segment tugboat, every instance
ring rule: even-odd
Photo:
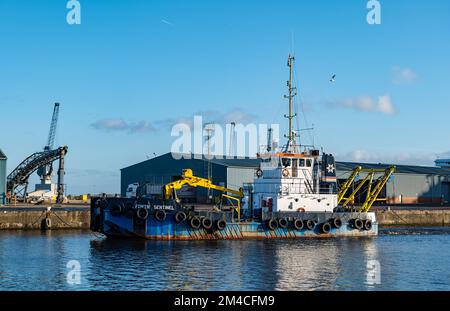
[[[336,164],[333,155],[322,153],[318,150],[304,148],[296,143],[296,134],[292,129],[293,113],[293,99],[296,94],[296,89],[293,85],[292,73],[294,58],[289,55],[288,60],[290,75],[288,85],[289,114],[285,116],[289,122],[286,145],[279,151],[268,147],[267,152],[256,155],[261,160],[253,183],[244,185],[239,191],[212,184],[210,180],[195,176],[190,168],[183,170],[181,179],[164,185],[160,196],[147,197],[138,195],[126,198],[91,198],[91,231],[102,233],[109,237],[135,237],[160,240],[187,240],[250,239],[357,236],[374,236],[378,234],[378,225],[374,212],[368,212],[371,206],[377,199],[382,189],[394,171],[393,167],[386,171],[383,177],[379,178],[375,187],[371,185],[374,172],[368,172],[366,178],[356,187],[358,191],[366,181],[370,179],[365,205],[358,209],[347,207],[357,193],[350,187],[359,173],[363,171],[361,167],[357,167],[339,191],[336,176]],[[177,197],[177,191],[185,185],[217,190],[223,193],[219,204],[205,208],[184,204]]]

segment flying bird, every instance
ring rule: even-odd
[[[333,75],[330,80],[330,82],[334,83],[336,80],[336,74],[333,74]]]

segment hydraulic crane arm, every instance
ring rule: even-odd
[[[375,201],[383,201],[387,199],[385,198],[378,198],[379,195],[391,176],[394,172],[395,170],[395,166],[391,166],[385,170],[384,174],[378,181],[373,189],[369,188],[366,201],[365,201],[360,210],[360,212],[368,212]]]
[[[340,204],[341,201],[343,200],[346,193],[349,189],[357,176],[358,176],[362,169],[362,167],[360,166],[356,166],[353,171],[349,178],[348,178],[342,186],[338,194],[338,199],[337,203]]]
[[[243,198],[243,191],[242,187],[239,191],[220,186],[213,184],[210,180],[203,178],[194,176],[192,169],[184,169],[182,173],[182,179],[167,184],[163,186],[164,199],[170,199],[171,195],[177,190],[181,188],[185,184],[195,187],[200,187],[204,188],[217,190],[222,192],[232,194],[238,196],[239,198]]]
[[[348,206],[355,198],[358,193],[360,193],[365,186],[364,191],[367,191],[365,202],[364,202],[358,212],[368,212],[375,201],[386,201],[388,198],[378,198],[382,190],[395,170],[395,166],[390,166],[385,169],[364,169],[360,166],[356,166],[351,175],[343,185],[338,194],[338,204],[341,204],[343,208],[348,208]],[[366,177],[357,185],[350,195],[346,196],[346,194],[353,184],[356,178],[361,173],[367,173]],[[382,176],[375,180],[374,181],[375,175],[383,172]]]

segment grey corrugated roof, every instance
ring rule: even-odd
[[[1,149],[0,150],[0,159],[7,159],[6,155],[3,153]]]
[[[211,163],[218,164],[216,165],[221,165],[231,167],[248,167],[255,168],[259,167],[260,159],[254,158],[243,158],[223,159],[218,159],[216,158],[211,160]]]
[[[242,158],[236,158],[228,159],[223,156],[218,156],[211,159],[211,163],[218,165],[221,165],[231,167],[253,167],[258,168],[260,160],[256,158],[248,158],[250,157]],[[184,159],[188,160],[190,159],[204,161],[208,160],[205,155],[193,154],[174,153],[174,154],[170,153],[166,153],[158,156],[154,158],[143,161],[126,167],[120,170],[124,170],[144,163],[150,162],[156,159],[164,157],[168,157],[170,156],[174,158],[180,159]]]
[[[446,168],[426,166],[402,165],[396,165],[396,173],[422,174],[445,175],[450,175],[450,169]],[[217,157],[210,160],[212,164],[221,165],[229,167],[239,167],[258,168],[261,159],[253,158],[232,158],[234,159],[220,158]],[[337,170],[342,171],[351,171],[357,166],[361,166],[368,169],[384,169],[391,165],[389,164],[382,164],[351,162],[343,162],[337,161],[336,164]],[[207,161],[206,155],[183,154],[185,158],[189,158]],[[167,153],[159,157],[168,156],[172,153]],[[137,165],[154,159],[150,159],[134,165]],[[176,154],[179,156],[182,154]]]
[[[395,165],[396,167],[395,173],[423,174],[446,175],[450,175],[450,169],[437,167],[425,166],[403,165]],[[364,168],[371,169],[386,169],[391,164],[383,164],[379,163],[377,164],[369,163],[347,162],[337,162],[336,164],[337,170],[343,171],[347,171],[351,170],[356,166],[360,165]]]

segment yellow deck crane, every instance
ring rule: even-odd
[[[338,204],[342,203],[342,207],[347,208],[348,204],[353,201],[357,193],[361,190],[363,186],[367,184],[367,193],[365,202],[362,205],[359,210],[359,212],[368,212],[372,206],[374,202],[381,201],[387,201],[387,198],[378,198],[382,190],[395,170],[395,166],[390,166],[385,169],[364,169],[360,166],[357,166],[341,188],[338,194]],[[363,179],[348,197],[344,197],[350,188],[354,183],[355,179],[361,174],[359,173],[367,173],[366,177]],[[374,180],[375,174],[379,174],[382,173],[384,174],[376,180],[374,185]]]
[[[176,190],[181,189],[185,185],[189,185],[195,187],[201,187],[203,188],[217,190],[222,192],[222,198],[226,198],[232,202],[236,202],[236,206],[232,203],[233,207],[237,212],[238,217],[238,221],[240,221],[240,213],[241,201],[244,196],[243,187],[238,190],[231,189],[213,184],[209,179],[198,177],[193,175],[192,169],[183,169],[181,179],[174,181],[163,186],[163,191],[164,199],[169,199],[173,196],[177,201]]]

